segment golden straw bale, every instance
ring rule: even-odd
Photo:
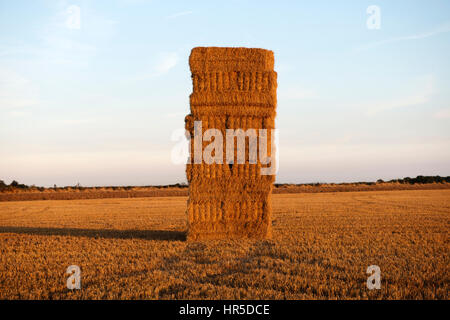
[[[268,166],[262,165],[258,159],[257,163],[249,163],[250,138],[245,138],[245,163],[237,163],[237,138],[234,138],[234,145],[230,150],[234,150],[234,164],[226,164],[226,129],[254,129],[259,137],[258,129],[273,129],[276,112],[276,103],[277,75],[274,69],[274,56],[273,51],[262,49],[205,47],[199,47],[192,50],[189,60],[193,84],[193,91],[190,97],[190,106],[191,112],[185,119],[185,126],[192,138],[194,133],[194,121],[202,121],[202,134],[209,129],[218,129],[222,133],[224,148],[222,164],[188,163],[186,167],[186,173],[189,184],[189,196],[187,212],[188,222],[188,240],[196,240],[230,238],[248,238],[263,239],[271,237],[271,195],[273,187],[274,175],[261,175],[261,168]],[[190,160],[194,160],[194,139],[190,141]],[[270,132],[268,132],[267,153],[271,157],[270,140]],[[212,142],[203,140],[202,147],[203,149]]]

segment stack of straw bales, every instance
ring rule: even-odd
[[[235,165],[226,164],[226,129],[255,129],[259,136],[259,129],[268,129],[268,153],[270,157],[270,129],[274,129],[274,121],[276,113],[276,99],[277,75],[274,71],[274,56],[272,51],[261,49],[210,47],[197,47],[192,50],[189,61],[193,82],[193,92],[190,97],[191,113],[185,119],[186,128],[194,137],[194,121],[202,121],[202,131],[212,128],[219,129],[222,133],[224,145],[223,164],[188,164],[186,170],[189,183],[188,218],[188,240],[242,238],[266,239],[271,237],[271,196],[275,175],[260,175],[260,169],[266,165],[260,163],[259,158],[256,164],[249,164],[248,137],[246,141],[246,156],[244,164],[236,164],[236,140],[235,144]],[[194,139],[191,139],[191,159],[194,159]],[[211,142],[203,142],[203,149]]]

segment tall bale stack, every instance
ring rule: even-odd
[[[267,155],[271,156],[271,129],[273,129],[276,112],[276,99],[277,75],[274,69],[274,56],[272,51],[261,49],[208,47],[197,47],[192,50],[189,61],[193,82],[193,92],[190,97],[191,114],[185,118],[186,128],[194,138],[194,121],[202,121],[202,132],[214,128],[221,131],[224,145],[222,164],[188,163],[186,170],[189,187],[189,197],[187,209],[188,219],[188,240],[244,238],[266,239],[271,237],[271,196],[275,175],[261,175],[261,168],[273,164],[262,164],[258,156],[257,163],[253,164],[249,163],[249,138],[245,143],[245,164],[236,164],[236,140],[234,150],[234,164],[226,164],[226,129],[255,129],[259,139],[259,129],[267,129],[268,139]],[[194,160],[194,139],[191,138],[191,160]],[[203,140],[203,148],[212,142]]]

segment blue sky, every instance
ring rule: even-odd
[[[428,1],[159,1],[130,0],[102,1],[19,1],[0,1],[0,179],[39,185],[136,185],[165,184],[185,181],[184,165],[171,164],[171,150],[176,143],[171,140],[172,131],[183,127],[185,115],[189,113],[189,95],[192,89],[188,60],[190,50],[197,46],[238,46],[267,48],[274,51],[278,76],[278,116],[280,165],[277,179],[279,183],[369,181],[419,175],[450,175],[450,1]],[[368,29],[366,22],[370,15],[365,11],[369,5],[376,5],[381,9],[380,29]],[[72,5],[79,9],[79,26],[74,19]]]

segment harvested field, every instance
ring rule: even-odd
[[[0,192],[0,202],[5,201],[21,201],[44,200],[65,200],[88,199],[130,198],[188,196],[188,188],[167,188],[145,187],[132,187],[131,190],[113,190],[113,188],[104,187],[99,190],[94,187],[88,187],[81,190],[69,190],[59,189],[55,190],[48,188],[43,191],[25,191],[15,190],[15,192]],[[355,184],[350,183],[346,184],[330,184],[308,185],[286,185],[276,186],[272,189],[274,194],[307,193],[338,192],[371,191],[410,190],[435,190],[450,189],[450,183],[405,184],[393,183],[361,184]]]
[[[72,191],[38,192],[28,192],[6,193],[0,193],[0,201],[20,201],[43,200],[65,200],[88,199],[98,199],[121,198],[130,198],[153,197],[162,197],[185,196],[188,194],[187,188],[181,188],[177,189],[158,189],[122,191],[95,191],[88,189],[76,192]]]
[[[413,190],[333,193],[283,194],[273,196],[273,239],[261,241],[251,240],[221,240],[206,242],[186,242],[186,197],[16,202],[0,202],[0,299],[276,299],[448,299],[450,278],[449,259],[450,190]],[[66,288],[66,267],[77,264],[81,269],[82,289],[71,291]],[[378,265],[381,269],[381,290],[368,290],[366,286],[368,265]]]

